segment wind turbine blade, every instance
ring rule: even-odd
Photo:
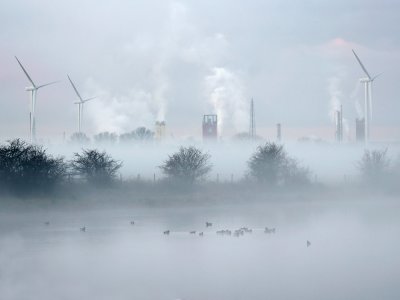
[[[357,55],[353,49],[352,50],[352,51],[360,65],[363,70],[369,79],[371,80],[371,77],[366,69]]]
[[[54,84],[60,82],[58,81],[53,81],[55,82],[51,82],[43,85],[38,86],[37,89],[39,89],[46,86]]]
[[[91,98],[90,98],[83,100],[84,103],[94,99],[98,97],[93,97]]]
[[[31,78],[21,63],[17,57],[15,56],[16,59],[18,63],[27,77],[28,79],[31,83],[33,87],[37,87],[36,86]]]
[[[75,92],[80,100],[81,100],[82,103],[83,101],[83,100],[74,84],[70,78],[68,74],[67,76],[72,86],[75,91]]]
[[[384,72],[380,73],[372,78],[371,81],[374,81],[375,79],[383,74],[383,73]]]

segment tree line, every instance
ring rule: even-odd
[[[101,132],[93,136],[94,143],[103,145],[106,144],[110,145],[115,144],[119,141],[121,143],[147,142],[154,141],[155,133],[145,127],[139,127],[135,129],[135,130],[118,135],[116,133],[105,131],[106,132]],[[88,144],[92,141],[86,134],[77,132],[72,134],[70,138],[70,142],[83,145]]]
[[[76,178],[94,186],[107,186],[113,184],[118,177],[119,171],[123,164],[104,151],[100,151],[96,149],[82,149],[80,153],[75,153],[70,161],[60,156],[56,157],[48,153],[46,149],[41,146],[27,143],[19,139],[14,139],[0,146],[0,188],[14,192],[49,191],[64,183]],[[245,180],[251,181],[261,186],[273,187],[304,186],[311,185],[311,171],[288,154],[282,145],[275,143],[268,142],[257,147],[247,162],[248,168],[245,176]],[[212,170],[213,166],[210,161],[211,155],[193,146],[188,147],[180,147],[178,151],[168,156],[159,167],[168,182],[184,186],[190,186],[205,180]],[[357,165],[364,181],[369,184],[385,181],[387,176],[395,174],[400,175],[399,162],[393,167],[387,156],[387,150],[366,150]]]

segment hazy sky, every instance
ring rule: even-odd
[[[0,6],[0,137],[27,136],[29,125],[29,95],[24,89],[29,83],[15,61],[14,54],[18,56],[36,83],[41,84],[60,79],[58,84],[38,90],[37,129],[39,137],[58,137],[65,131],[68,135],[77,129],[77,108],[73,103],[77,99],[67,80],[68,73],[84,97],[98,96],[97,100],[87,104],[84,113],[84,129],[89,134],[107,130],[119,132],[130,131],[141,125],[152,127],[156,120],[165,120],[170,131],[176,135],[200,135],[202,114],[218,112],[222,123],[221,128],[226,135],[248,130],[249,98],[254,97],[256,109],[256,124],[260,133],[280,122],[287,127],[309,128],[310,135],[332,126],[331,112],[342,103],[345,117],[352,131],[358,111],[362,112],[363,90],[357,80],[364,75],[350,51],[354,47],[371,74],[385,73],[374,82],[373,127],[400,127],[400,106],[398,77],[400,79],[400,30],[398,24],[400,5],[397,1],[359,1],[351,0],[321,1],[251,1],[213,0],[193,1],[145,0],[136,1],[120,0],[55,1],[45,0],[32,1],[2,0]]]

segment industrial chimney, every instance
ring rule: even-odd
[[[204,142],[206,140],[217,140],[218,133],[217,128],[218,123],[217,120],[217,115],[204,115],[203,118],[202,130],[203,138]]]
[[[277,125],[277,141],[280,142],[281,142],[282,137],[281,134],[281,125],[279,122]]]
[[[341,143],[343,140],[343,119],[342,104],[340,107],[340,110],[335,111],[335,138],[337,142]]]
[[[156,121],[155,126],[155,139],[160,141],[161,140],[165,139],[166,133],[166,125],[165,121]]]
[[[249,131],[249,135],[250,139],[254,140],[256,135],[255,121],[255,117],[254,104],[253,98],[252,97],[250,104],[250,118]]]

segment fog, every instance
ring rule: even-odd
[[[400,218],[400,145],[399,92],[400,60],[398,22],[400,3],[391,0],[375,1],[346,0],[320,1],[257,0],[249,2],[225,0],[50,1],[2,0],[0,7],[0,300],[153,299],[190,300],[297,299],[400,299]],[[41,88],[36,98],[23,87],[33,80]],[[211,114],[218,123],[202,123],[203,116]],[[94,99],[83,107],[81,99]]]
[[[95,148],[107,151],[114,157],[123,162],[123,167],[119,170],[124,179],[135,178],[139,175],[142,180],[153,180],[154,173],[158,179],[163,177],[159,167],[168,157],[182,146],[194,145],[203,151],[210,154],[213,168],[207,180],[216,181],[218,176],[219,180],[231,181],[231,175],[234,181],[242,180],[248,171],[247,163],[251,155],[256,151],[257,147],[264,144],[267,140],[236,142],[229,140],[217,143],[211,143],[187,140],[167,140],[163,142],[120,144],[110,145],[93,143],[88,145],[56,144],[47,145],[49,152],[55,155],[61,155],[68,159],[72,159],[73,153],[79,152],[84,148]],[[356,181],[359,174],[356,164],[361,158],[366,149],[364,143],[347,143],[341,144],[329,142],[304,142],[288,141],[282,143],[289,155],[295,158],[303,165],[309,168],[315,178],[322,183],[329,184],[342,183],[344,179]],[[388,149],[388,154],[394,162],[400,153],[400,144],[394,143],[371,143],[369,149],[378,150]]]
[[[400,262],[398,237],[400,232],[399,203],[394,199],[379,197],[369,197],[362,199],[317,199],[302,201],[287,200],[258,202],[251,201],[246,204],[216,205],[171,205],[167,208],[129,206],[118,208],[112,206],[97,208],[64,206],[60,208],[45,207],[22,211],[16,208],[1,212],[0,257],[0,293],[3,299],[267,299],[397,299],[400,291],[398,284]],[[254,231],[239,237],[217,235],[216,230],[240,228],[245,225]],[[276,234],[264,234],[265,226],[276,228]],[[213,227],[205,227],[205,221],[213,222]],[[169,235],[162,234],[167,229],[171,231]],[[86,232],[78,230],[86,225]],[[197,234],[189,234],[194,229]],[[205,236],[197,235],[201,231]]]
[[[299,142],[287,142],[283,144],[288,154],[311,171],[311,182],[300,185],[277,186],[247,181],[249,157],[266,141],[248,142],[220,141],[215,143],[166,140],[113,145],[99,144],[75,145],[71,143],[45,145],[49,154],[64,156],[65,160],[71,160],[74,153],[86,148],[97,148],[106,152],[123,164],[113,185],[92,185],[77,178],[43,194],[0,194],[0,292],[2,299],[219,299],[397,299],[400,292],[397,278],[400,274],[399,242],[400,226],[397,180],[364,183],[357,164],[366,149],[364,145],[347,143]],[[213,170],[203,180],[185,188],[167,182],[159,166],[180,147],[194,145],[209,155]],[[370,143],[369,149],[388,149],[389,158],[395,163],[399,152],[397,144]]]

